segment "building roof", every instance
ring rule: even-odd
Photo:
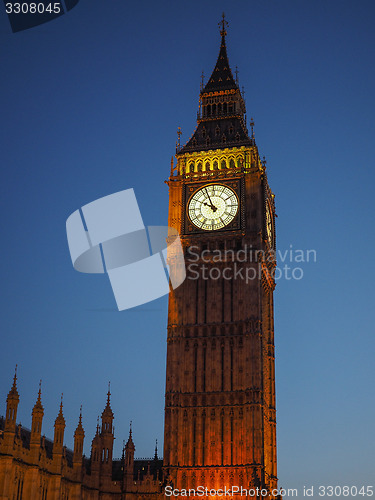
[[[204,88],[202,93],[233,89],[237,89],[238,87],[233,77],[229,64],[227,53],[225,37],[227,32],[222,31],[220,50],[216,64],[211,76]]]

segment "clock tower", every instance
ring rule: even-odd
[[[164,470],[168,483],[179,489],[203,487],[215,490],[235,487],[267,489],[269,499],[273,489],[277,488],[273,296],[275,261],[275,213],[274,196],[268,184],[265,161],[260,159],[253,132],[253,121],[249,134],[246,123],[246,110],[243,96],[229,66],[226,45],[226,23],[223,16],[221,27],[221,45],[216,65],[206,85],[201,87],[197,126],[190,140],[182,148],[178,143],[176,155],[177,163],[172,162],[169,190],[169,225],[179,232],[184,250],[187,276],[183,284],[169,295],[165,416]],[[173,268],[174,260],[170,254],[169,263]]]

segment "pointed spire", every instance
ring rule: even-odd
[[[134,443],[132,437],[132,421],[130,421],[129,435],[128,440],[125,447],[127,449],[131,448],[129,447],[135,448]]]
[[[56,418],[55,422],[55,426],[59,424],[65,427],[65,419],[63,415],[63,394],[61,394],[61,400],[60,405],[59,412]]]
[[[8,394],[7,399],[7,403],[10,399],[19,401],[19,396],[17,388],[17,363],[15,367],[15,372],[13,380],[13,384]]]
[[[181,148],[181,136],[182,134],[181,127],[178,127],[177,130],[177,136],[178,138],[176,142],[176,152],[178,152]]]
[[[158,460],[158,450],[157,446],[158,442],[156,438],[155,452],[154,456],[154,460]]]
[[[39,387],[37,399],[33,409],[33,411],[36,410],[40,410],[44,411],[44,409],[41,402],[41,388],[42,380],[40,380],[39,385]]]
[[[254,121],[252,117],[250,122],[251,132],[251,139],[254,139]]]
[[[82,459],[83,445],[85,434],[82,424],[82,405],[80,406],[80,410],[79,421],[77,427],[74,433],[74,446],[73,465],[77,467],[77,466],[80,467],[82,463]]]
[[[223,13],[222,21],[218,24],[221,28],[220,32],[221,38],[221,42],[219,54],[216,65],[209,80],[208,81],[202,92],[203,93],[214,91],[237,89],[238,87],[234,79],[230,68],[227,54],[225,38],[227,34],[226,27],[228,24]]]
[[[103,412],[102,413],[102,419],[104,418],[108,418],[113,419],[113,414],[110,403],[111,392],[110,391],[110,383],[109,381],[108,386],[107,399],[106,406]]]
[[[75,431],[74,436],[75,437],[79,435],[85,435],[82,423],[82,404],[80,407],[79,421],[77,427]]]
[[[44,414],[44,409],[42,405],[41,398],[41,381],[40,379],[37,399],[32,411],[32,423],[31,432],[30,445],[34,450],[35,454],[32,459],[36,461],[39,447],[40,447],[40,439],[42,426],[42,422]]]
[[[16,364],[15,372],[13,380],[13,384],[7,396],[6,403],[6,411],[5,426],[4,430],[6,435],[8,435],[7,439],[10,441],[6,444],[11,444],[15,433],[17,413],[19,401],[19,395],[17,389],[17,366]]]
[[[110,404],[111,391],[110,393],[110,380],[108,383],[107,401],[106,405],[106,409],[107,409],[111,410],[112,413],[111,407]]]

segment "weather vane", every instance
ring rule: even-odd
[[[218,24],[220,28],[221,28],[220,33],[222,37],[227,35],[226,28],[228,26],[228,22],[225,19],[225,15],[224,11],[222,15],[222,19]]]

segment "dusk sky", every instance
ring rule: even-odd
[[[107,275],[81,274],[72,269],[64,224],[72,212],[89,202],[124,189],[134,188],[145,225],[167,225],[168,189],[164,181],[169,175],[171,157],[175,152],[177,126],[182,128],[181,143],[185,143],[194,131],[202,70],[207,81],[216,62],[220,41],[218,23],[224,10],[228,21],[227,51],[233,72],[238,65],[240,87],[244,87],[248,122],[254,117],[256,143],[267,161],[268,181],[276,196],[278,265],[301,269],[292,280],[281,274],[275,292],[275,323],[278,465],[279,486],[294,488],[315,485],[374,485],[375,457],[374,197],[375,93],[375,2],[368,0],[293,0],[173,1],[81,0],[68,14],[43,25],[13,34],[4,9],[0,7],[1,101],[1,274],[0,415],[4,413],[16,363],[20,398],[17,420],[29,428],[40,379],[45,413],[42,432],[51,439],[61,396],[64,392],[65,442],[71,449],[81,403],[86,434],[84,452],[89,455],[97,417],[104,408],[109,380],[115,417],[115,457],[119,457],[132,420],[136,457],[153,456],[156,437],[162,455],[166,348],[167,297],[124,312],[118,312]],[[294,257],[314,249],[317,261],[295,262]]]

